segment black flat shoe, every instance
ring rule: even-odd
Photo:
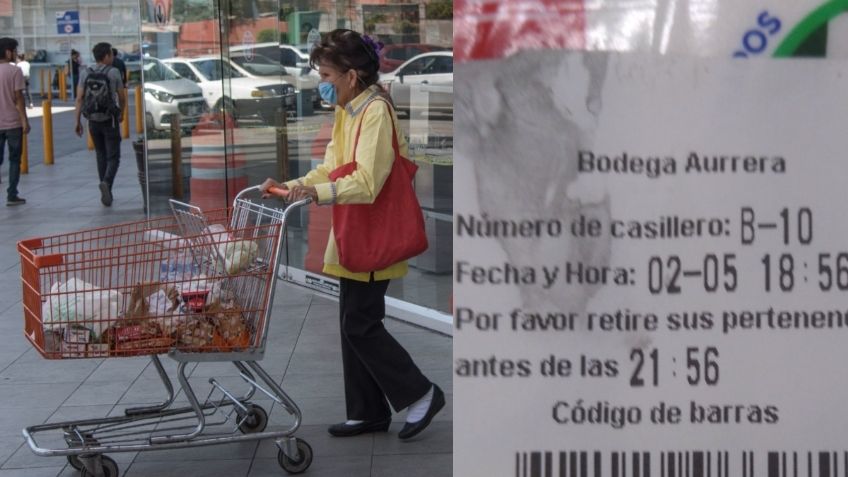
[[[434,384],[434,388],[433,397],[429,407],[424,417],[419,421],[412,423],[407,422],[398,434],[399,439],[408,439],[418,434],[428,426],[433,418],[445,405],[445,399],[443,391],[438,386]]]
[[[387,431],[391,423],[391,419],[390,417],[383,420],[375,421],[364,421],[358,424],[353,424],[341,423],[332,425],[328,428],[328,432],[333,436],[338,437],[348,437],[371,432],[383,432]]]

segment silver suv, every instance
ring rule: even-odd
[[[194,82],[180,76],[170,68],[156,58],[146,57],[143,60],[143,76],[146,124],[147,130],[166,130],[170,128],[175,114],[180,113],[180,124],[182,128],[190,128],[197,124],[204,113],[208,111],[201,88]]]

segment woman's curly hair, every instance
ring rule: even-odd
[[[338,29],[325,34],[320,42],[315,47],[310,55],[310,66],[316,69],[318,64],[327,64],[343,71],[353,69],[366,87],[377,83],[379,79],[379,49],[383,46],[369,37],[347,29]]]

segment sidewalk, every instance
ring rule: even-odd
[[[31,160],[30,173],[21,177],[20,195],[28,200],[24,206],[8,207],[0,203],[0,304],[0,418],[0,477],[22,476],[79,476],[63,457],[45,458],[34,455],[21,437],[21,428],[43,422],[121,414],[124,408],[163,400],[164,390],[147,358],[45,360],[31,348],[23,335],[20,271],[16,242],[24,238],[60,233],[143,218],[141,197],[130,139],[122,142],[122,163],[114,187],[115,201],[110,209],[100,205],[94,151],[83,151],[55,158],[54,167]],[[389,432],[341,439],[328,436],[326,426],[345,419],[336,301],[294,285],[279,284],[263,367],[278,379],[303,412],[303,424],[297,434],[314,448],[314,464],[302,475],[358,477],[442,477],[452,475],[452,427],[451,338],[389,319],[386,325],[411,354],[425,374],[445,390],[449,403],[425,432],[408,443],[396,439],[405,414],[398,414]],[[136,477],[250,477],[286,475],[277,463],[274,442],[251,443],[154,452],[109,455],[118,461],[122,475]],[[225,383],[237,375],[235,367],[225,363],[196,365],[190,376],[204,398],[209,377],[220,378]],[[271,429],[275,422],[286,422],[287,415],[271,402],[256,401],[271,412]],[[8,164],[4,161],[1,174],[3,192],[8,184]],[[163,357],[176,386],[175,363]]]

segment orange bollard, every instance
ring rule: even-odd
[[[52,68],[48,68],[47,71],[47,87],[46,85],[47,93],[47,99],[51,102],[53,98],[52,83]]]
[[[130,135],[129,132],[129,115],[128,108],[125,108],[122,114],[121,129],[121,134],[123,139],[128,139]]]
[[[94,150],[95,146],[91,134],[90,129],[90,125],[86,135],[87,139],[87,144],[88,150]]]
[[[144,134],[144,118],[143,103],[142,88],[140,85],[136,85],[135,91],[136,131],[137,134]]]
[[[23,175],[28,173],[28,134],[24,133],[23,136],[22,147],[21,160],[20,171]]]
[[[45,74],[47,70],[43,69],[41,69],[40,71],[39,69],[40,89],[40,96],[43,100],[46,94],[45,89],[45,85],[47,84],[45,80]]]
[[[53,152],[54,154],[53,145],[52,116],[52,107],[50,99],[42,102],[43,114],[43,136],[44,158],[44,165],[53,165],[54,161]]]
[[[63,71],[60,70],[58,79],[59,91],[59,98],[63,101],[67,101],[67,86],[66,77]]]

